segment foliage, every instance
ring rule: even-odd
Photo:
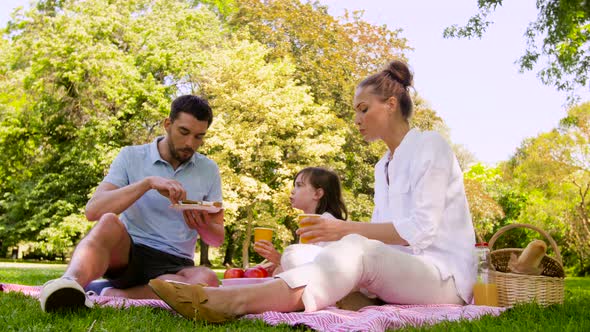
[[[236,28],[247,29],[253,38],[268,46],[273,51],[268,55],[273,58],[292,57],[297,67],[296,78],[312,88],[311,92],[318,101],[335,107],[336,112],[343,116],[352,112],[350,102],[355,85],[362,78],[373,73],[386,63],[394,58],[405,58],[404,52],[409,49],[405,39],[399,37],[400,30],[390,31],[384,26],[375,26],[363,21],[360,12],[348,14],[339,21],[327,13],[327,8],[316,2],[305,3],[298,0],[274,0],[261,2],[256,0],[239,0],[234,2],[238,5],[238,12],[227,19]]]
[[[532,70],[535,65],[540,62],[543,55],[547,60],[544,68],[539,73],[539,77],[544,84],[556,86],[560,90],[572,90],[578,86],[587,87],[590,70],[590,2],[583,0],[540,0],[536,2],[538,13],[536,21],[530,23],[525,33],[527,48],[524,55],[518,60],[521,70]],[[466,25],[460,28],[456,25],[446,28],[444,33],[445,37],[476,37],[480,38],[492,22],[488,18],[490,14],[503,4],[503,0],[477,0],[479,10],[477,14],[470,18]]]
[[[343,122],[326,108],[315,104],[307,86],[297,84],[293,78],[294,66],[287,60],[264,61],[269,49],[258,43],[233,40],[230,47],[212,52],[206,68],[200,69],[199,78],[201,91],[209,97],[212,107],[223,111],[216,119],[211,128],[206,152],[219,163],[224,186],[224,195],[227,202],[226,225],[236,231],[245,232],[244,253],[248,252],[251,226],[276,226],[278,239],[286,242],[292,240],[290,231],[276,224],[278,219],[293,214],[288,198],[292,181],[299,170],[308,165],[325,165],[340,153],[344,140]],[[247,257],[242,257],[244,262],[248,261]]]
[[[590,202],[588,196],[590,184],[590,102],[570,108],[567,116],[561,122],[558,128],[526,141],[508,164],[506,171],[517,185],[527,194],[527,203],[519,217],[520,221],[537,225],[559,237],[563,236],[565,248],[576,255],[579,273],[587,273],[590,255],[590,222],[588,218],[590,211]]]
[[[353,220],[367,220],[371,213],[368,197],[373,196],[373,166],[385,151],[385,146],[378,144],[367,145],[358,134],[352,119],[353,110],[351,102],[355,87],[361,79],[379,70],[388,62],[394,59],[406,59],[405,53],[411,49],[407,44],[407,40],[401,37],[401,30],[390,30],[385,26],[376,26],[362,20],[362,12],[347,13],[338,19],[329,15],[326,7],[317,2],[304,2],[297,0],[272,0],[268,1],[248,0],[225,1],[232,4],[238,9],[223,18],[236,30],[246,30],[251,38],[267,46],[271,50],[267,55],[268,59],[292,58],[295,65],[295,78],[308,86],[316,104],[326,106],[340,118],[344,120],[343,128],[346,132],[346,141],[342,153],[332,158],[330,166],[341,174],[347,203]],[[437,128],[443,121],[417,94],[414,99],[416,106],[416,113],[412,125],[427,130]]]
[[[222,30],[214,14],[204,9],[192,9],[183,1],[93,1],[42,1],[23,16],[14,20],[4,32],[1,46],[2,62],[0,69],[0,190],[0,236],[4,246],[13,245],[22,240],[41,241],[40,247],[49,250],[77,241],[87,227],[65,227],[71,218],[81,219],[81,210],[121,146],[147,142],[160,132],[159,123],[167,113],[171,99],[186,80],[190,69],[198,68],[207,49],[222,39]]]
[[[0,43],[0,237],[4,247],[26,241],[37,254],[65,255],[90,226],[83,222],[82,208],[122,145],[147,143],[163,132],[159,125],[175,95],[185,93],[201,94],[209,99],[216,115],[204,152],[217,161],[222,172],[227,210],[227,235],[247,252],[250,226],[279,223],[276,242],[279,248],[293,240],[294,225],[288,197],[293,175],[301,168],[310,165],[328,165],[341,173],[352,218],[366,220],[370,216],[372,189],[372,166],[383,152],[384,146],[364,144],[352,123],[350,101],[355,84],[361,78],[393,58],[403,58],[408,47],[397,31],[368,24],[357,12],[336,21],[320,4],[286,0],[263,3],[256,1],[69,0],[63,1],[46,0],[15,16],[4,31]],[[415,125],[424,128],[434,128],[443,121],[417,97]],[[316,34],[318,27],[325,27],[325,33]]]
[[[471,166],[469,170],[464,173],[464,180],[465,190],[475,230],[479,240],[484,241],[490,238],[499,225],[499,221],[504,217],[504,212],[501,206],[497,202],[496,197],[499,193],[496,185],[500,175],[498,169],[488,168],[482,164],[478,163]]]

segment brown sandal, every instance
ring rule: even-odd
[[[158,279],[151,279],[149,285],[156,295],[169,305],[172,309],[187,319],[196,320],[204,320],[213,323],[220,323],[235,319],[235,317],[224,313],[218,312],[201,306],[209,300],[203,288],[205,284],[192,285],[170,281],[166,281]]]

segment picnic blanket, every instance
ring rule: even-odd
[[[342,310],[335,307],[329,307],[323,310],[308,313],[302,312],[283,313],[270,311],[260,314],[245,315],[240,319],[260,319],[271,325],[286,324],[293,326],[298,325],[305,325],[317,331],[382,331],[409,326],[416,326],[436,324],[443,321],[470,320],[479,318],[484,315],[499,315],[506,308],[469,305],[464,306],[456,305],[383,305],[379,306],[370,306],[357,311]],[[160,300],[144,299],[140,300],[94,295],[89,295],[90,299],[94,301],[96,305],[123,308],[127,308],[135,306],[147,306],[161,308],[172,311],[166,303]],[[41,286],[31,286],[12,284],[0,284],[0,292],[19,292],[38,299]]]

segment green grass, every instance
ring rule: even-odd
[[[307,331],[305,327],[294,328],[284,325],[275,328],[260,321],[251,321],[243,320],[221,325],[211,325],[201,322],[192,322],[171,314],[165,310],[143,307],[136,307],[124,310],[109,308],[100,308],[76,313],[48,314],[41,312],[38,301],[22,294],[10,293],[6,294],[0,293],[0,331],[7,331],[219,331]],[[497,317],[486,316],[479,320],[454,322],[446,322],[420,328],[405,328],[400,331],[507,331],[511,332],[522,331],[530,332],[537,331],[590,331],[590,278],[566,278],[566,303],[543,308],[533,304],[519,305]],[[0,282],[39,285],[46,281],[60,276],[65,269],[65,265],[49,264],[20,264],[0,262]]]

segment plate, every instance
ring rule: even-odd
[[[210,213],[215,213],[219,212],[222,208],[222,207],[215,206],[211,204],[204,205],[195,203],[195,204],[180,203],[178,204],[174,204],[170,206],[172,208],[180,211],[189,210],[201,210],[206,211]]]
[[[275,279],[271,277],[267,277],[269,278],[239,278],[221,279],[222,285],[225,286],[231,286],[246,285],[257,284],[267,282]]]

